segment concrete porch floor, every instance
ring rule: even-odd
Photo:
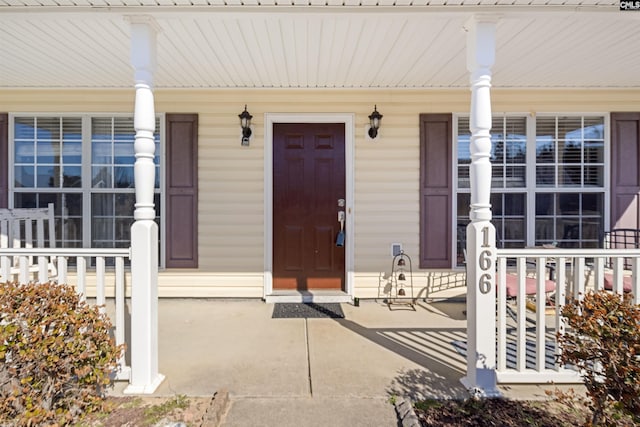
[[[271,319],[274,305],[258,300],[160,299],[159,304],[159,371],[167,377],[154,395],[211,396],[219,390],[228,390],[231,403],[222,426],[396,426],[397,422],[394,406],[390,402],[391,397],[428,398],[464,398],[467,394],[459,379],[465,375],[466,361],[454,344],[466,341],[465,303],[458,300],[417,301],[414,312],[410,307],[365,300],[358,307],[345,303],[341,304],[346,319]],[[503,387],[506,397],[544,398],[544,389],[538,386]],[[120,382],[114,392],[119,395],[126,384]]]

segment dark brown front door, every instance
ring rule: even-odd
[[[293,289],[300,290],[325,289],[344,290],[345,264],[345,248],[336,246],[336,238],[339,231],[338,212],[346,208],[339,206],[339,199],[345,199],[345,125],[341,123],[275,123],[273,129],[273,290]]]

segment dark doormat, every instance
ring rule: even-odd
[[[344,314],[339,303],[275,303],[272,318],[344,318]]]

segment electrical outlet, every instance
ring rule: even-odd
[[[400,243],[392,243],[391,246],[391,256],[394,257],[398,255],[402,252],[402,244]]]

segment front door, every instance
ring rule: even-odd
[[[317,289],[344,290],[345,276],[345,247],[336,245],[336,239],[340,230],[338,219],[339,211],[344,211],[345,187],[345,123],[273,123],[273,290],[297,290],[301,291]]]

